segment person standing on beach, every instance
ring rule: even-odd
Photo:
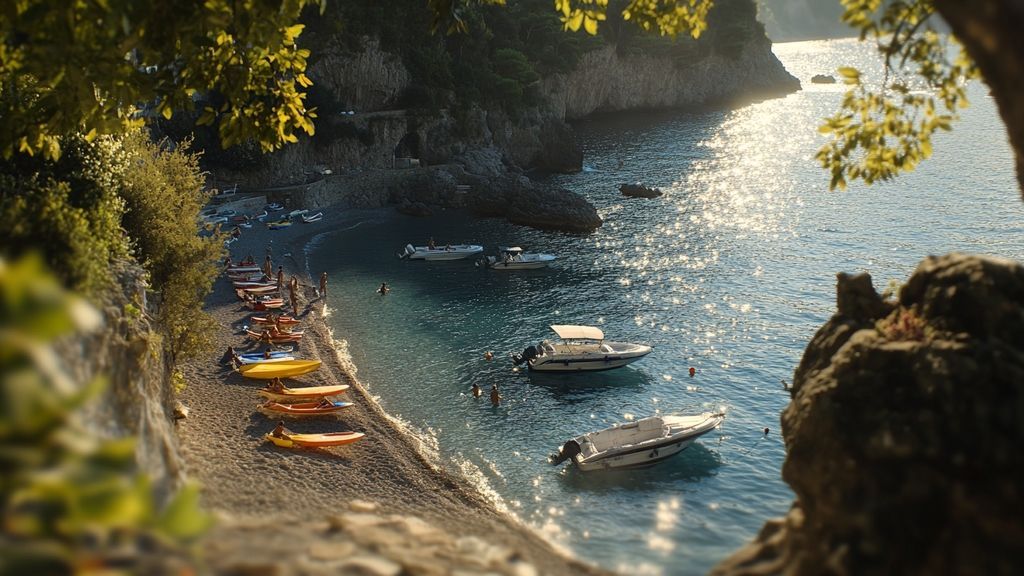
[[[264,274],[268,279],[273,278],[273,269],[271,257],[268,253],[265,259],[263,270]]]
[[[277,273],[277,286],[278,292],[283,292],[284,286],[284,275],[283,266],[279,265]]]
[[[320,277],[319,283],[320,293],[320,297],[325,299],[327,292],[327,273],[323,272]]]
[[[298,300],[296,290],[294,286],[290,286],[290,300],[293,311],[294,316],[298,317],[299,313],[298,306]]]
[[[492,388],[490,392],[490,399],[493,407],[498,407],[502,398],[498,389],[497,384],[492,384]]]

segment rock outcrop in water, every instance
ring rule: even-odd
[[[717,566],[714,574],[1020,574],[1024,568],[1024,459],[1020,458],[1024,426],[1024,267],[1011,261],[960,255],[926,258],[900,292],[898,302],[885,302],[874,292],[869,275],[838,276],[838,313],[813,337],[795,374],[791,402],[781,417],[787,452],[782,474],[797,496],[787,517],[767,523],[755,541]]]

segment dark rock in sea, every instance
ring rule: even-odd
[[[663,193],[660,189],[646,186],[640,183],[631,184],[625,183],[620,185],[619,189],[622,194],[629,197],[654,198],[661,196]]]
[[[523,176],[509,176],[492,179],[487,188],[476,187],[468,194],[467,205],[474,213],[484,216],[504,216],[514,223],[545,229],[585,233],[594,231],[603,224],[595,207],[580,195],[565,189],[541,186]]]
[[[819,74],[815,75],[811,78],[811,82],[815,84],[832,84],[836,83],[836,79],[830,75]]]
[[[868,275],[838,277],[838,313],[815,334],[795,374],[791,402],[781,417],[787,452],[782,474],[797,496],[786,518],[769,522],[754,541],[717,566],[713,574],[1024,574],[1024,489],[1024,458],[1020,457],[1024,436],[1024,267],[1012,261],[953,254],[925,259],[901,291],[898,302],[885,302],[872,290]]]

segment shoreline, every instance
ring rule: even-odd
[[[341,417],[285,421],[296,432],[360,431],[366,433],[364,440],[349,446],[322,451],[291,451],[270,446],[261,438],[276,422],[256,411],[258,382],[243,378],[218,363],[227,345],[249,352],[239,331],[252,313],[240,305],[226,276],[219,277],[203,308],[217,321],[212,350],[182,365],[187,386],[179,397],[192,411],[177,427],[189,478],[200,482],[204,507],[221,519],[207,541],[208,554],[218,572],[261,558],[288,563],[303,552],[274,539],[277,527],[300,534],[327,534],[325,526],[337,528],[337,514],[364,515],[370,512],[392,519],[405,518],[438,528],[434,531],[447,536],[456,550],[463,550],[466,538],[505,552],[484,554],[491,564],[479,567],[517,574],[525,562],[540,573],[600,574],[604,571],[564,554],[515,517],[501,511],[469,482],[427,458],[414,437],[391,418],[361,384],[350,361],[341,358],[323,314],[323,301],[313,296],[314,274],[307,270],[306,247],[313,238],[336,229],[339,219],[339,209],[325,209],[323,221],[312,224],[297,223],[285,230],[271,231],[257,223],[228,248],[236,261],[251,253],[259,264],[271,244],[274,266],[283,265],[287,276],[297,275],[300,283],[300,314],[306,334],[298,346],[299,355],[324,361],[319,371],[297,378],[293,385],[350,384],[343,398],[354,403]],[[479,549],[470,556],[449,558],[448,570],[472,568],[480,560]],[[416,572],[417,554],[398,551],[398,557],[389,560]],[[363,551],[380,551],[384,543],[370,540]],[[406,539],[402,546],[415,546]]]

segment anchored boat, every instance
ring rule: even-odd
[[[399,256],[411,260],[429,260],[427,261],[454,260],[463,259],[483,252],[483,247],[478,245],[467,245],[463,244],[455,245],[447,245],[443,247],[415,246],[408,244]]]
[[[520,270],[544,268],[557,258],[553,255],[537,253],[526,253],[519,247],[500,247],[498,256],[487,256],[478,261],[478,265],[497,270]]]
[[[575,325],[552,325],[551,329],[559,336],[561,342],[542,341],[539,345],[527,347],[522,353],[513,355],[513,361],[517,366],[526,362],[530,370],[555,372],[595,371],[619,368],[642,358],[652,351],[652,347],[648,345],[605,341],[603,331],[596,327]]]
[[[653,416],[623,424],[618,424],[606,429],[581,435],[566,442],[550,460],[556,465],[570,458],[581,471],[646,467],[662,461],[686,449],[698,438],[719,426],[725,417],[724,413],[706,413],[696,415],[675,415]]]

